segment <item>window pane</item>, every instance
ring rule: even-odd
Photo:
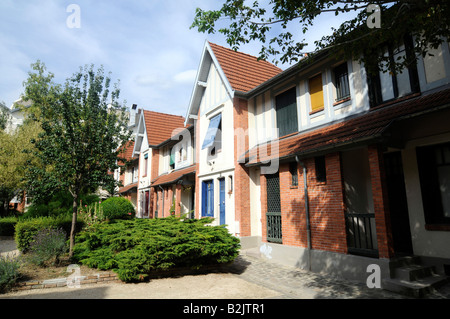
[[[327,180],[326,174],[326,170],[325,157],[324,156],[320,156],[315,158],[315,164],[316,180],[319,182],[326,182]]]
[[[281,212],[280,190],[279,180],[279,176],[278,174],[274,174],[272,175],[266,175],[266,179],[267,185],[266,184],[267,196],[267,211],[270,212]]]
[[[284,136],[298,131],[297,103],[296,102],[296,89],[295,87],[275,97],[276,108],[277,126],[279,130],[279,137]]]
[[[291,162],[289,168],[291,176],[291,186],[298,186],[298,177],[297,166],[297,162]]]
[[[216,137],[217,132],[221,123],[221,113],[210,120],[209,126],[203,143],[202,149],[208,148],[209,147],[213,145]]]
[[[348,74],[347,63],[343,63],[334,69],[335,78],[336,94],[336,101],[337,101],[350,97],[350,91],[349,87]]]
[[[323,89],[322,79],[322,75],[320,74],[310,79],[309,80],[309,89],[311,104],[311,110],[312,112],[320,110],[324,108]]]

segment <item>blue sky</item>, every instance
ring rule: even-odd
[[[9,106],[20,97],[31,64],[39,60],[45,63],[49,71],[55,74],[55,82],[62,83],[82,66],[88,64],[103,65],[106,72],[111,72],[113,81],[120,79],[121,101],[126,100],[127,106],[137,103],[140,108],[184,116],[189,102],[203,46],[206,40],[222,45],[227,46],[224,36],[220,34],[211,35],[198,33],[195,29],[189,29],[197,7],[205,9],[220,9],[221,0],[37,0],[0,0],[0,100]],[[330,33],[330,26],[338,26],[342,18],[330,14],[326,17],[321,17],[307,37],[307,42],[311,43],[323,35]],[[80,28],[68,28],[66,21],[71,14],[65,11],[70,4],[79,5],[81,22]],[[240,51],[255,55],[260,51],[257,43],[240,48]],[[306,38],[302,33],[300,39]]]

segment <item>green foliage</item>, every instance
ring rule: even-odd
[[[116,220],[109,223],[96,224],[95,231],[83,232],[77,237],[77,243],[74,248],[74,256],[75,260],[90,267],[106,270],[114,270],[122,281],[134,281],[141,280],[148,276],[152,271],[183,267],[199,268],[205,265],[211,265],[231,262],[237,257],[240,246],[239,240],[228,233],[227,229],[223,226],[206,226],[212,219],[190,220],[181,221],[179,218],[169,217],[167,218],[151,219]]]
[[[59,263],[60,256],[64,254],[67,250],[66,233],[61,229],[45,228],[38,231],[36,235],[34,236],[33,241],[30,245],[29,252],[27,259],[33,264],[40,266],[44,266],[48,264],[54,265]]]
[[[11,118],[11,116],[3,102],[0,101],[0,131],[4,131],[6,128]]]
[[[29,109],[32,118],[38,121],[42,129],[42,133],[34,140],[35,151],[33,153],[38,160],[39,165],[29,166],[27,172],[28,187],[31,195],[39,202],[50,194],[60,190],[69,191],[73,199],[73,213],[76,217],[81,194],[103,187],[108,189],[118,184],[113,175],[108,173],[119,167],[117,160],[120,146],[129,141],[132,133],[128,128],[128,120],[125,105],[118,102],[120,90],[117,83],[111,87],[111,77],[105,75],[103,67],[95,70],[93,65],[82,68],[71,77],[67,79],[64,85],[53,83],[54,75],[47,72],[45,65],[39,61],[32,65],[33,70],[24,84],[25,88],[24,101],[32,101],[32,105]],[[70,232],[70,248],[69,255],[71,255],[74,242],[74,232]]]
[[[27,177],[32,196],[46,196],[50,191],[61,190],[70,191],[71,195],[77,199],[84,192],[114,183],[114,177],[107,173],[117,168],[118,147],[130,139],[131,133],[127,128],[126,108],[118,102],[119,92],[118,83],[112,89],[110,76],[105,76],[103,68],[95,70],[93,66],[82,68],[77,72],[62,85],[53,82],[54,75],[47,72],[44,64],[39,61],[32,65],[33,71],[29,73],[29,77],[25,83],[25,90],[24,101],[34,101],[29,112],[41,124],[42,132],[34,142],[37,150],[36,155],[42,166],[34,166],[29,168]],[[52,185],[50,189],[45,188],[48,184]]]
[[[101,207],[103,211],[103,217],[110,220],[117,219],[129,219],[135,217],[135,211],[134,207],[131,202],[127,199],[122,197],[111,197],[101,203]]]
[[[35,237],[40,230],[45,229],[62,229],[67,234],[69,234],[71,229],[72,224],[72,220],[71,216],[67,215],[65,216],[59,216],[54,218],[50,217],[43,217],[31,219],[27,219],[19,221],[16,225],[15,230],[15,239],[17,247],[20,251],[25,252],[29,250],[31,243],[35,241]],[[84,224],[81,220],[77,220],[76,229],[77,232],[81,230]]]
[[[73,207],[73,200],[72,195],[68,192],[60,191],[52,196],[49,201],[44,203],[40,202],[36,202],[31,205],[27,210],[23,217],[25,218],[48,217],[58,217],[56,216],[71,214]],[[96,203],[100,201],[99,195],[92,194],[80,196],[81,200],[80,202],[83,206],[86,205],[90,205]]]
[[[39,125],[25,121],[23,125],[13,130],[7,132],[0,130],[0,201],[4,206],[4,203],[9,203],[11,199],[19,193],[19,191],[24,189],[26,184],[24,178],[26,174],[26,168],[29,163],[33,163],[35,160],[34,156],[28,154],[25,150],[33,148],[32,147],[31,139],[36,137],[40,130]]]
[[[316,52],[328,48],[333,50],[332,54],[339,59],[360,57],[363,62],[378,65],[381,51],[391,44],[394,48],[400,44],[407,33],[419,40],[414,48],[417,54],[425,55],[430,45],[435,48],[446,38],[450,38],[450,2],[439,0],[370,1],[288,0],[281,1],[277,0],[263,1],[221,0],[222,5],[219,10],[203,10],[198,8],[191,28],[197,28],[198,32],[209,33],[219,32],[224,35],[229,45],[236,51],[240,46],[254,41],[259,42],[261,49],[259,58],[267,60],[271,55],[275,63],[296,63],[308,52],[303,51],[307,44],[299,32],[306,34],[319,18],[329,15],[339,15],[354,13],[353,17],[348,18],[338,29],[332,28],[331,34],[315,42]],[[380,4],[380,28],[369,28],[366,23],[373,12],[367,12],[367,8],[370,3]],[[399,61],[384,60],[387,70],[401,69],[412,62],[406,57]]]
[[[14,284],[19,277],[20,276],[19,271],[20,264],[18,260],[13,258],[6,257],[0,256],[0,293],[8,291]]]
[[[0,218],[0,236],[14,236],[15,227],[18,221],[18,218],[16,217],[7,217],[3,218]]]

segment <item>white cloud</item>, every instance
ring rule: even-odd
[[[120,78],[121,86],[121,98],[126,99],[129,105],[135,103],[142,107],[159,111],[184,115],[188,105],[205,39],[221,45],[226,45],[224,37],[220,34],[212,35],[200,34],[194,29],[189,29],[194,17],[196,7],[207,9],[219,8],[220,4],[209,0],[171,1],[162,0],[106,1],[79,0],[75,1],[45,0],[0,0],[0,99],[10,105],[23,90],[22,86],[32,63],[39,59],[46,64],[49,71],[55,74],[55,80],[61,83],[85,64],[104,65],[105,71],[112,72],[113,82]],[[81,28],[67,28],[66,21],[69,14],[65,10],[70,3],[77,3],[81,9]],[[245,52],[256,55],[259,51],[257,44],[241,48]]]
[[[195,80],[197,74],[197,70],[196,69],[192,69],[190,70],[182,71],[174,76],[174,81],[177,83],[189,84],[193,84]]]

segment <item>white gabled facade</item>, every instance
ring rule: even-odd
[[[234,148],[234,136],[233,103],[234,93],[209,43],[205,42],[199,68],[195,82],[192,97],[186,117],[186,123],[196,124],[196,161],[198,168],[196,179],[197,186],[197,217],[213,216],[215,225],[226,224],[230,233],[239,235],[239,222],[235,219],[234,184],[234,167],[235,163]],[[214,142],[211,146],[203,147],[206,139],[210,136],[214,134]],[[214,132],[208,131],[213,118],[218,122]]]

